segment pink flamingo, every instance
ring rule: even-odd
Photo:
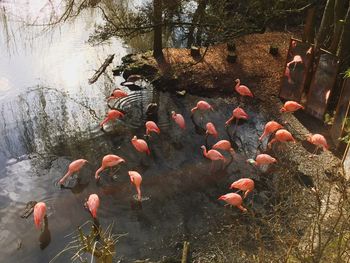
[[[213,123],[209,122],[206,125],[206,136],[211,135],[215,137],[216,138],[218,137],[218,133]]]
[[[233,119],[236,119],[236,126],[237,124],[240,118],[241,119],[245,119],[245,120],[249,118],[248,114],[242,109],[243,108],[238,107],[233,110],[232,115],[225,123],[226,127],[227,126],[231,123]]]
[[[131,140],[131,142],[137,151],[141,152],[145,152],[149,155],[150,155],[150,151],[148,145],[146,141],[142,139],[138,139],[137,136],[134,136]]]
[[[315,153],[319,148],[323,148],[323,152],[324,151],[328,150],[329,147],[327,142],[324,136],[320,134],[311,134],[307,135],[307,141],[316,146],[316,148],[314,152]]]
[[[100,124],[101,127],[103,127],[103,125],[109,121],[121,118],[122,117],[124,117],[124,114],[121,112],[117,110],[110,110],[107,115],[107,116]]]
[[[219,141],[212,146],[212,149],[216,149],[216,150],[220,149],[221,150],[228,151],[231,155],[233,157],[235,153],[234,149],[232,148],[231,143],[227,140],[221,140]]]
[[[79,159],[70,163],[69,167],[68,168],[68,172],[59,180],[59,184],[64,184],[65,180],[73,174],[80,171],[80,170],[88,161],[84,159]]]
[[[192,114],[197,110],[209,110],[213,111],[213,109],[211,105],[205,101],[201,100],[202,101],[198,101],[196,107],[192,108],[191,110],[191,114]]]
[[[234,189],[232,188],[238,189],[245,192],[243,198],[246,198],[247,195],[254,190],[254,181],[251,179],[247,178],[243,178],[236,181],[231,184],[230,189]]]
[[[294,101],[287,101],[283,104],[285,105],[280,109],[280,112],[294,112],[300,109],[304,109],[304,107],[298,103]]]
[[[291,141],[295,143],[296,142],[294,138],[293,137],[290,132],[284,129],[282,129],[277,131],[273,139],[269,142],[268,147],[271,148],[271,145],[275,142],[277,141],[282,142],[286,142]]]
[[[297,65],[295,64],[302,63],[303,63],[302,57],[299,55],[295,55],[293,58],[293,60],[287,63],[287,67],[291,66],[289,65],[294,63],[294,67]]]
[[[293,84],[294,83],[291,78],[290,70],[288,66],[287,65],[285,71],[284,76],[286,76],[288,80],[289,85],[290,84]]]
[[[259,140],[261,141],[263,138],[271,133],[272,133],[279,129],[283,128],[283,126],[278,123],[274,121],[270,121],[267,123],[266,124],[264,128],[263,134],[260,136]]]
[[[173,119],[181,129],[185,129],[186,127],[184,117],[180,114],[176,114],[175,111],[173,111],[171,112],[172,116]]]
[[[100,200],[97,194],[91,194],[88,199],[85,205],[89,210],[92,215],[93,218],[96,218],[97,216],[97,211],[99,207],[100,203]]]
[[[219,152],[216,150],[210,149],[212,150],[207,151],[206,147],[203,144],[201,147],[203,150],[203,154],[204,156],[212,161],[211,165],[211,169],[213,165],[213,161],[220,160],[222,160],[224,164],[226,161],[225,157]]]
[[[160,134],[160,130],[156,123],[152,121],[147,121],[145,125],[146,129],[146,135],[148,135],[149,136],[151,132],[156,132],[154,133]]]
[[[95,179],[97,180],[100,178],[99,173],[103,171],[105,169],[109,167],[111,167],[119,165],[121,163],[125,163],[125,160],[117,155],[110,154],[103,157],[101,167],[96,171],[95,175]]]
[[[39,229],[40,228],[44,218],[46,215],[46,209],[47,211],[46,204],[43,202],[38,202],[34,207],[34,222],[37,229]]]
[[[241,210],[242,212],[246,212],[248,210],[242,206],[242,203],[243,201],[241,196],[235,193],[229,193],[224,195],[223,195],[218,198],[218,200],[222,200],[226,202],[228,205],[235,206]]]
[[[128,173],[132,184],[134,184],[136,188],[138,195],[138,201],[141,201],[141,191],[140,186],[142,181],[142,177],[138,172],[134,171],[129,171]]]
[[[108,101],[112,99],[116,99],[126,97],[128,96],[128,92],[127,94],[126,92],[121,90],[121,89],[118,88],[114,90],[111,95],[107,100]]]
[[[255,160],[251,159],[248,159],[247,162],[253,164],[257,166],[262,165],[266,165],[277,162],[277,160],[269,155],[267,154],[258,154]]]
[[[236,79],[235,81],[237,84],[236,83],[235,88],[236,92],[237,92],[242,96],[246,96],[253,97],[253,95],[249,88],[248,87],[244,85],[240,85],[240,79]]]

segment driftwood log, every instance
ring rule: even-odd
[[[112,54],[107,57],[104,62],[91,78],[88,81],[89,84],[92,84],[97,81],[101,74],[105,71],[109,64],[113,61],[114,57],[114,54]]]

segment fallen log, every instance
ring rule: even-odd
[[[114,57],[114,54],[112,54],[107,57],[104,62],[91,78],[88,81],[89,84],[92,84],[97,81],[101,74],[105,71],[109,64],[113,61]]]

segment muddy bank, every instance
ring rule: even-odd
[[[234,63],[228,63],[227,58],[228,52],[226,44],[221,44],[200,49],[201,54],[205,54],[204,58],[196,59],[190,56],[190,49],[182,49],[168,48],[163,50],[166,63],[158,63],[152,56],[152,52],[148,52],[140,54],[129,54],[122,59],[123,63],[116,72],[123,72],[125,78],[132,74],[141,74],[153,83],[156,87],[161,88],[168,86],[173,90],[186,90],[192,93],[225,93],[230,94],[234,85],[234,80],[240,78],[242,82],[249,86],[256,95],[263,96],[267,96],[277,93],[279,82],[286,56],[288,46],[291,35],[287,33],[272,32],[263,34],[254,34],[241,37],[234,40],[236,47],[237,61]],[[277,56],[270,55],[269,50],[271,45],[276,46],[279,51]]]

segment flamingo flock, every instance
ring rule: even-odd
[[[227,205],[234,206],[246,213],[248,209],[243,206],[243,201],[248,195],[254,191],[255,184],[253,179],[248,178],[241,178],[231,183],[228,189],[237,191],[223,194],[217,199],[227,203]],[[270,136],[270,140],[267,145],[267,149],[271,148],[273,143],[282,142],[296,142],[292,134],[276,121],[272,120],[267,122],[261,135],[257,141],[263,141],[266,137]],[[223,139],[218,141],[209,149],[204,145],[201,146],[203,156],[211,161],[211,167],[213,167],[214,162],[218,161],[224,164],[228,163],[227,159],[220,151],[229,153],[232,161],[235,155],[235,151],[228,140]],[[108,154],[103,157],[100,167],[95,171],[95,179],[99,181],[101,172],[108,168],[112,168],[127,162],[124,158],[120,156],[112,154]],[[62,186],[71,175],[79,172],[88,162],[86,159],[77,159],[69,164],[67,173],[57,182]],[[271,165],[277,162],[277,159],[265,153],[260,153],[255,158],[247,159],[247,163],[257,166]],[[40,228],[46,214],[47,208],[45,202],[38,202],[34,208],[34,221],[36,228]],[[97,194],[93,193],[89,195],[85,205],[95,220],[97,217],[98,211],[100,204],[100,199]],[[141,189],[142,177],[140,173],[136,171],[128,171],[130,182],[135,186],[137,194],[137,199],[140,203],[142,199]],[[306,140],[316,146],[316,150],[320,148],[327,151],[328,145],[326,140],[321,134],[308,134]],[[135,134],[130,141],[137,152],[141,153],[151,154],[150,148],[145,140],[137,138]],[[226,128],[234,119],[237,125],[239,119],[248,120],[249,116],[240,106],[232,110],[232,115],[224,124]],[[99,124],[102,128],[108,122],[126,117],[124,113],[118,110],[110,110],[107,114],[106,118]],[[240,80],[236,78],[236,83],[234,90],[242,97],[254,98],[253,94],[247,86],[240,84]],[[207,101],[201,100],[190,111],[192,117],[198,110],[202,113],[215,110]],[[280,110],[281,113],[290,112],[294,112],[304,107],[294,101],[287,101]],[[185,132],[186,126],[185,120],[182,114],[171,111],[171,118],[178,127]],[[153,133],[160,134],[161,130],[154,121],[147,121],[145,124],[145,135],[149,136]],[[219,135],[215,126],[211,121],[206,124],[206,137],[211,136],[218,140]],[[110,97],[107,98],[107,102],[113,99],[120,99],[128,96],[127,93],[117,88],[113,92]],[[295,60],[294,63],[300,63],[300,61]],[[241,191],[243,196],[237,193]]]

